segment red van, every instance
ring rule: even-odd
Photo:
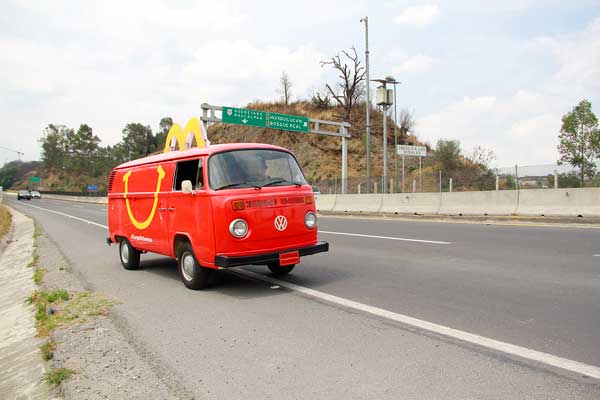
[[[212,270],[245,265],[266,265],[274,275],[288,274],[303,256],[328,251],[328,243],[317,240],[317,223],[313,192],[293,154],[284,148],[263,144],[237,144],[217,145],[154,155],[122,164],[111,171],[108,183],[108,206],[109,244],[118,243],[121,263],[125,269],[131,270],[139,268],[140,253],[151,252],[177,258],[181,279],[188,288],[197,289],[205,287]]]

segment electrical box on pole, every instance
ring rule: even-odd
[[[377,88],[376,95],[376,104],[379,106],[390,107],[393,103],[393,91],[392,89],[388,89],[384,86],[381,86]]]

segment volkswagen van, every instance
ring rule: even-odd
[[[118,244],[120,260],[125,269],[132,270],[139,268],[141,254],[150,252],[176,258],[181,279],[188,288],[198,289],[206,287],[211,271],[245,265],[266,265],[274,275],[288,274],[299,263],[300,257],[328,251],[328,242],[318,241],[314,196],[294,155],[284,148],[265,144],[243,144],[237,143],[175,151],[147,157],[122,164],[111,171],[108,182],[108,244]]]

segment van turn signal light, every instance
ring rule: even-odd
[[[232,209],[235,211],[240,211],[245,209],[244,201],[242,200],[236,200],[232,202]]]

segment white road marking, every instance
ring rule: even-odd
[[[500,352],[581,374],[595,378],[600,380],[600,367],[587,364],[504,342],[451,328],[390,311],[361,303],[291,283],[242,269],[230,270],[230,272],[276,285],[295,291],[314,298],[398,322],[424,330]]]
[[[416,242],[434,244],[451,245],[451,242],[440,241],[436,241],[417,239],[406,238],[394,237],[381,236],[361,234],[340,232],[326,231],[322,231],[320,230],[317,232],[326,234],[339,235],[352,236],[370,238],[401,241]]]
[[[451,328],[372,306],[319,291],[242,269],[236,269],[229,272],[249,278],[259,280],[295,291],[311,297],[401,323],[431,332],[504,353],[595,378],[600,380],[600,367],[587,364],[504,342]],[[27,206],[50,212],[103,228],[108,230],[107,226],[64,213],[36,206],[25,204]],[[334,232],[322,232],[336,234],[357,235]],[[451,244],[447,242],[431,242],[442,244]],[[390,238],[398,240],[400,238]]]
[[[600,257],[600,254],[594,254],[596,255],[592,255],[595,257]]]
[[[46,211],[53,213],[73,219],[100,227],[106,229],[109,227],[92,221],[91,221],[71,215],[53,210],[29,204],[23,203],[23,205],[34,208]]]

